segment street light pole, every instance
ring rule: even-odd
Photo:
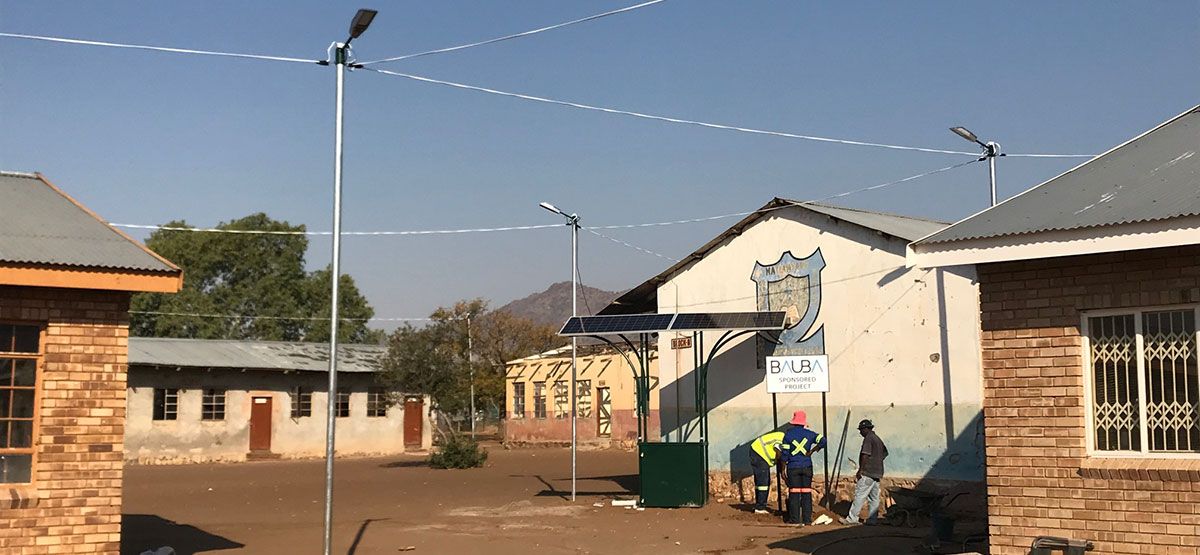
[[[989,163],[990,206],[994,206],[997,204],[996,183],[996,165],[995,158],[1006,155],[1001,152],[1000,144],[992,141],[983,142],[972,132],[964,127],[958,126],[949,129],[957,135],[968,141],[978,144],[983,150],[982,156],[980,160],[987,159]]]
[[[334,43],[334,54],[336,82],[334,180],[331,279],[331,304],[327,406],[327,422],[323,551],[324,555],[332,555],[333,483],[337,395],[337,355],[339,316],[340,249],[341,236],[343,132],[344,76],[350,53],[350,42],[362,34],[370,24],[377,12],[373,10],[359,9],[351,23],[349,38],[343,43]]]
[[[572,437],[571,448],[571,500],[575,502],[577,494],[577,406],[577,338],[572,336],[571,363],[571,433]],[[578,244],[579,216],[573,213],[569,214],[546,202],[541,202],[540,206],[547,210],[563,216],[572,230],[572,252],[571,256],[572,272],[572,317],[578,316],[577,300],[578,296]]]

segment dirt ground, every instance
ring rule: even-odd
[[[610,506],[612,497],[632,498],[637,486],[635,453],[620,451],[580,451],[578,501],[570,503],[570,460],[567,448],[505,450],[493,446],[486,468],[467,470],[431,470],[419,456],[338,460],[336,467],[334,553],[354,555],[409,553],[550,554],[799,553],[825,555],[909,553],[921,540],[894,536],[919,536],[926,531],[885,527],[818,526],[801,529],[782,525],[778,516],[752,515],[746,507],[713,501],[706,508],[633,510]],[[170,466],[132,466],[126,469],[122,553],[134,554],[168,544],[181,554],[227,550],[258,554],[320,553],[322,537],[323,460]]]

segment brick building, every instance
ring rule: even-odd
[[[177,292],[183,283],[181,270],[110,226],[37,174],[0,173],[0,349],[0,553],[118,553],[121,521],[122,454],[125,408],[129,295],[137,291]]]
[[[1200,373],[1197,358],[1197,319],[1200,311],[1200,141],[1199,106],[1086,163],[1001,204],[912,244],[909,261],[921,267],[976,264],[980,288],[990,552],[997,555],[1027,553],[1033,538],[1046,535],[1091,540],[1097,553],[1194,554],[1200,551]]]

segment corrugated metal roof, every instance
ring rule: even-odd
[[[801,207],[896,237],[910,241],[919,239],[946,227],[949,223],[892,214],[813,203],[805,203],[798,201],[783,199],[788,202]]]
[[[162,338],[130,337],[128,348],[129,365],[172,367],[310,371],[328,372],[328,344],[318,343]],[[386,354],[386,347],[374,345],[349,344],[339,346],[338,371],[350,373],[370,373],[379,371],[382,357]]]
[[[793,206],[818,213],[911,242],[945,227],[947,223],[917,218],[808,202],[801,202],[777,197],[766,204],[664,271],[623,294],[598,313],[604,315],[655,312],[657,308],[656,294],[658,286],[692,263],[702,258],[729,238],[739,234],[751,225],[778,209]]]
[[[177,273],[179,269],[146,249],[140,244],[110,226],[38,175],[0,172],[0,262],[59,265],[78,267],[111,268]]]
[[[961,221],[918,242],[926,244],[1153,221],[1200,214],[1200,110],[1198,106],[1157,127],[1085,163],[998,205]]]

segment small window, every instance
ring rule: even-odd
[[[291,418],[295,419],[305,417],[311,417],[312,409],[312,392],[309,388],[297,387],[291,392]]]
[[[367,417],[386,417],[388,405],[387,396],[386,392],[381,388],[371,388],[368,390]]]
[[[514,382],[513,385],[512,410],[511,418],[516,419],[524,419],[525,415],[525,382]]]
[[[535,382],[533,395],[534,397],[534,417],[537,419],[546,419],[546,401],[545,382]]]
[[[178,389],[170,388],[155,388],[153,391],[153,404],[152,419],[156,421],[177,420],[178,404]]]
[[[592,415],[592,392],[590,380],[577,380],[577,416],[580,418],[590,418]]]
[[[212,421],[225,419],[226,390],[221,389],[209,388],[204,388],[202,396],[202,411],[201,416],[202,420],[208,420]]]
[[[565,419],[569,414],[569,392],[568,383],[564,380],[554,382],[554,415],[556,419]]]
[[[350,404],[351,392],[340,391],[337,393],[336,404],[336,416],[343,418],[350,416]]]
[[[35,456],[35,423],[37,419],[36,395],[40,360],[40,326],[8,324],[0,323],[0,354],[0,378],[0,483],[31,483],[34,474]]]

